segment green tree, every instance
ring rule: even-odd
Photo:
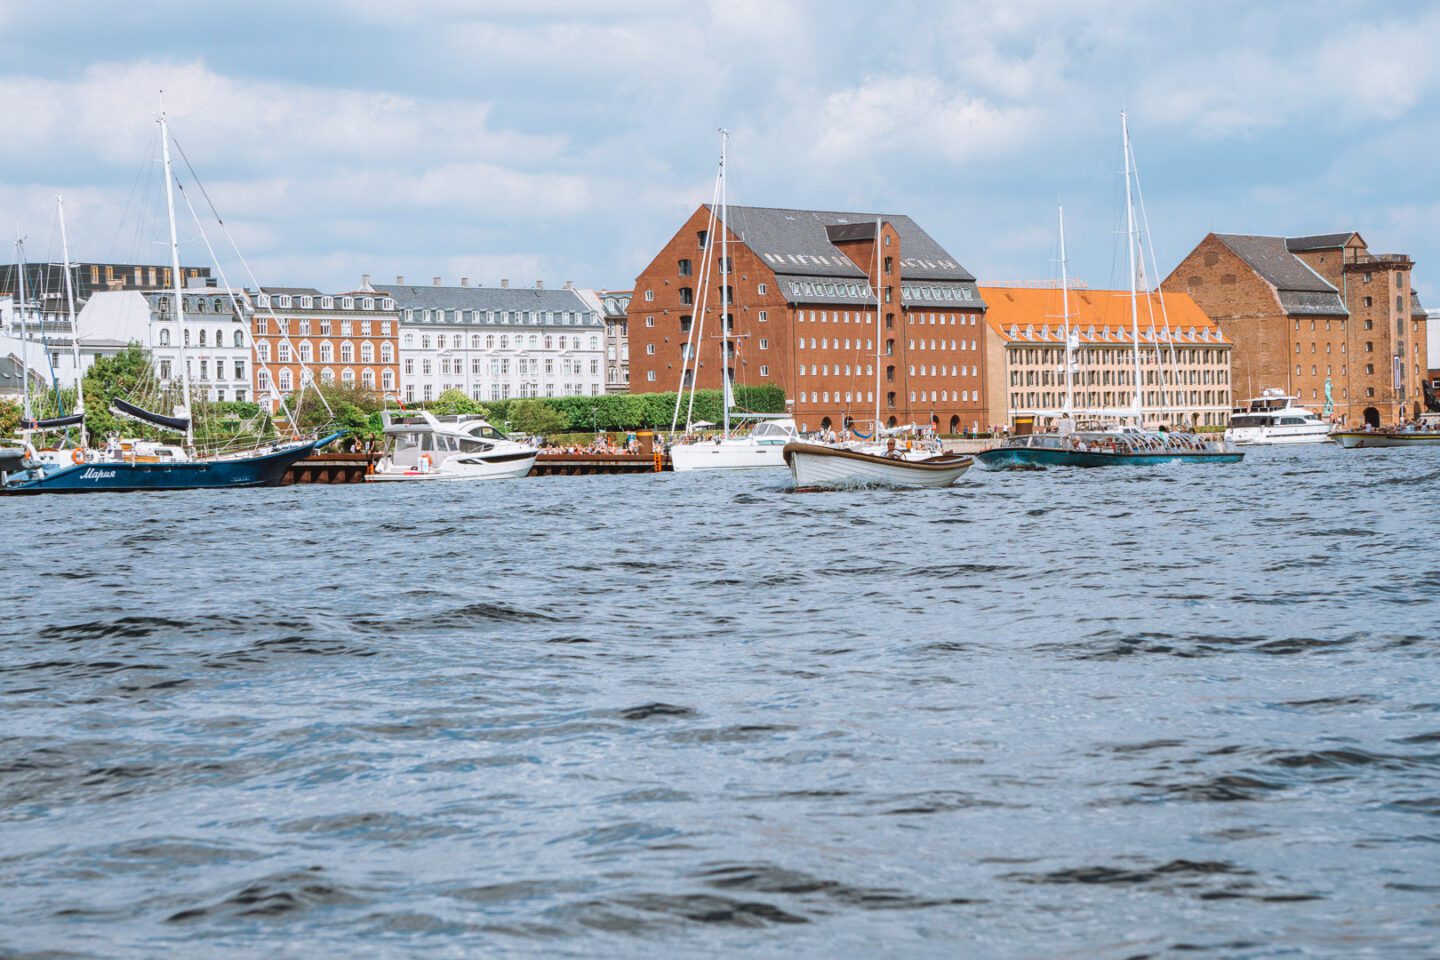
[[[384,408],[383,398],[374,392],[349,384],[330,383],[311,385],[287,398],[288,409],[303,431],[320,430],[331,426],[361,435],[372,432],[372,417]],[[324,404],[316,393],[324,397]]]
[[[18,426],[23,413],[23,409],[20,403],[9,399],[0,399],[0,437],[13,436]]]
[[[425,409],[438,416],[464,415],[471,414],[482,416],[488,419],[488,413],[486,407],[466,394],[461,390],[452,388],[443,391],[435,401],[424,404]]]
[[[149,436],[154,432],[129,419],[122,427],[121,420],[108,411],[112,401],[118,397],[143,406],[142,396],[147,393],[154,394],[156,390],[151,365],[151,355],[137,343],[131,342],[122,350],[110,356],[98,356],[87,370],[83,379],[87,428],[92,438],[100,438],[112,432]],[[156,412],[170,414],[170,409],[157,409]]]
[[[512,429],[532,435],[540,436],[561,431],[569,425],[567,416],[552,405],[538,399],[520,399],[511,404],[508,413],[508,419]]]

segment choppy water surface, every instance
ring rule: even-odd
[[[1333,956],[1433,957],[1440,931],[1440,659],[1436,638],[1439,451],[1322,449],[1255,451],[1242,466],[972,475],[951,491],[795,495],[781,473],[533,480],[489,483],[0,500],[10,600],[0,661],[0,889],[6,891],[0,953],[78,956],[606,955]]]

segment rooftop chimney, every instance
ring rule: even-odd
[[[509,289],[509,282],[508,278],[501,278],[500,285],[501,289]]]
[[[544,290],[543,280],[537,280],[535,283],[535,289],[540,290]]]
[[[403,275],[396,275],[396,285],[404,286],[405,282],[405,279]]]
[[[433,286],[437,287],[441,286],[441,277],[435,276],[432,281]]]
[[[567,280],[564,284],[564,288],[567,290],[573,290],[574,288],[573,281]]]
[[[469,278],[461,276],[460,281],[460,286],[463,288],[469,288]]]
[[[371,275],[367,274],[362,275],[361,290],[369,290],[371,287]]]

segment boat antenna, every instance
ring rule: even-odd
[[[1122,126],[1127,226],[1127,246],[1129,271],[1132,326],[1132,352],[1134,379],[1134,389],[1132,405],[1137,427],[1143,426],[1142,391],[1138,314],[1137,269],[1135,244],[1136,240],[1136,223],[1131,185],[1132,157],[1127,115],[1123,109],[1121,114]]]
[[[178,325],[178,345],[179,367],[186,424],[185,436],[186,446],[193,449],[194,443],[193,419],[185,345],[185,323],[183,305],[182,280],[179,256],[173,187],[174,179],[167,119],[164,110],[162,89],[159,121],[161,136],[172,266],[172,287],[175,317]]]
[[[1065,239],[1063,204],[1058,209],[1059,239],[1059,253],[1061,273],[1062,308],[1065,342],[1064,352],[1065,360],[1066,393],[1065,414],[1073,416],[1073,392],[1071,328],[1068,289],[1068,274]]]
[[[17,235],[15,243],[17,254],[18,286],[18,300],[17,304],[22,344],[22,368],[24,417],[27,422],[35,420],[30,385],[30,338],[29,327],[26,317],[26,300],[24,238]]]
[[[88,443],[86,423],[84,419],[85,410],[83,390],[83,375],[78,337],[78,326],[73,287],[72,271],[73,267],[70,260],[63,202],[63,196],[57,195],[57,201],[64,266],[64,275],[68,314],[71,329],[72,357],[75,370],[76,390],[75,413],[82,417],[79,427],[79,448],[84,449]]]
[[[728,130],[720,127],[721,151],[719,172],[720,188],[720,216],[721,254],[720,258],[722,350],[721,360],[723,421],[723,437],[728,438],[730,434],[731,383],[730,377],[729,318],[729,285],[731,272],[728,260],[728,216],[726,174],[726,160],[728,141]]]

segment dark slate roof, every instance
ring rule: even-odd
[[[23,391],[24,384],[21,372],[23,368],[22,361],[12,355],[0,356],[0,390],[9,391]]]
[[[400,285],[376,285],[374,290],[394,298],[399,309],[423,309],[505,311],[560,311],[580,312],[588,322],[592,309],[576,290],[563,288],[553,289]],[[600,322],[597,314],[591,322]]]
[[[1290,251],[1309,251],[1344,247],[1356,233],[1352,231],[1348,232],[1287,238],[1286,245]]]
[[[866,225],[872,233],[876,218],[891,224],[900,236],[902,278],[907,279],[948,280],[974,282],[974,277],[907,215],[731,206],[727,210],[729,228],[777,274],[855,278],[863,278],[866,273],[834,246],[829,227],[854,227],[856,235],[843,231],[845,239],[862,239],[860,228]]]
[[[1340,316],[1348,314],[1338,290],[1291,252],[1285,237],[1216,234],[1216,237],[1276,289],[1282,308],[1290,314]]]
[[[1425,319],[1428,315],[1425,309],[1422,305],[1417,293],[1412,288],[1411,293],[1411,313],[1412,319]]]
[[[299,287],[262,287],[260,292],[273,295],[309,296],[318,297],[322,296],[321,291],[315,288]]]

